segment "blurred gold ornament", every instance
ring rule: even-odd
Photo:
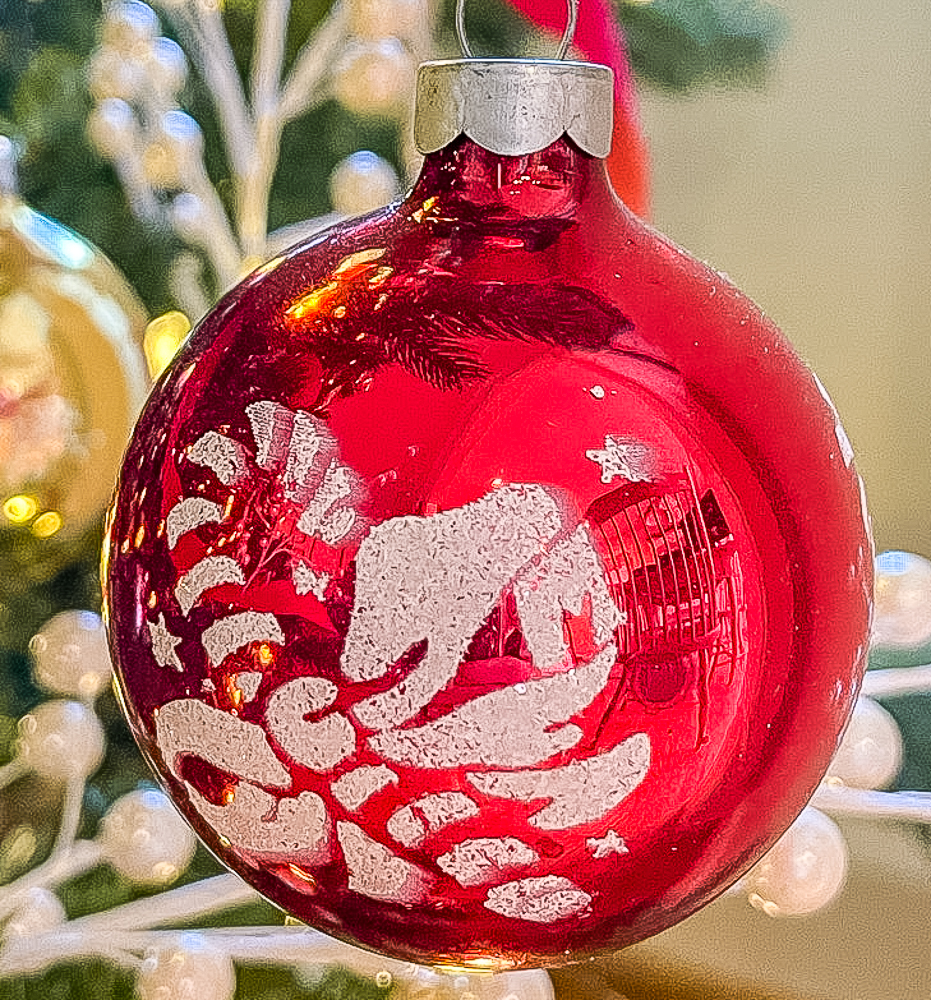
[[[29,208],[17,196],[0,191],[0,529],[19,529],[38,539],[72,538],[93,524],[108,502],[123,448],[149,385],[141,345],[145,321],[144,309],[124,279],[100,252],[68,229]]]

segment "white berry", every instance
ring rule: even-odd
[[[162,885],[175,881],[190,863],[196,848],[196,837],[163,792],[152,789],[129,792],[117,800],[103,818],[97,838],[110,864],[127,879],[139,884]]]
[[[231,1000],[235,992],[236,981],[233,963],[227,955],[211,946],[202,935],[195,933],[183,934],[177,945],[147,952],[137,977],[136,988],[140,1000]]]
[[[10,917],[3,929],[4,940],[17,939],[28,939],[34,936],[54,929],[64,922],[66,916],[64,908],[56,895],[47,889],[40,887],[33,887],[27,891],[23,900]]]
[[[330,178],[330,191],[333,208],[340,215],[351,216],[363,214],[386,205],[399,193],[399,182],[396,172],[388,162],[370,151],[362,150],[348,156],[337,164]]]
[[[838,826],[821,812],[811,807],[807,807],[778,842],[744,878],[743,885],[753,906],[772,916],[802,916],[827,906],[839,893],[845,881],[848,861],[848,852],[846,842]]]
[[[50,619],[32,639],[29,645],[36,682],[43,688],[51,693],[89,700],[96,698],[110,682],[112,670],[106,635],[100,616],[91,611],[64,611]]]
[[[900,650],[915,649],[931,642],[931,561],[913,553],[889,550],[877,556],[874,588],[875,610],[872,637],[873,644],[877,649]]]
[[[360,115],[382,115],[396,110],[402,98],[412,87],[414,69],[411,57],[396,38],[387,38],[376,42],[353,42],[348,45],[333,71],[333,95],[345,109]]]
[[[105,741],[103,729],[96,715],[82,703],[62,700],[53,700],[41,704],[19,721],[18,753],[21,760],[43,777],[62,781],[86,778],[96,770],[104,757]]]
[[[854,712],[841,744],[827,772],[827,781],[855,788],[874,789],[886,787],[897,777],[902,762],[903,752],[902,738],[896,720],[883,708],[871,699],[861,696],[857,701]]]

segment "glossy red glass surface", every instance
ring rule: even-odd
[[[308,923],[348,940],[419,961],[499,966],[561,962],[638,940],[675,923],[721,891],[769,846],[805,804],[834,751],[858,687],[869,611],[871,549],[849,445],[822,390],[775,329],[724,277],[687,256],[628,213],[609,191],[602,165],[563,141],[529,157],[498,158],[463,138],[428,158],[411,196],[400,205],[327,231],[254,272],[205,319],[152,395],[127,454],[108,537],[108,612],[119,687],[136,737],[176,801],[214,853],[274,901]]]

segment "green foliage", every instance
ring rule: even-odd
[[[775,7],[752,0],[650,0],[646,2],[615,0],[619,17],[627,39],[634,70],[643,80],[669,91],[685,91],[710,82],[741,85],[760,83],[786,33],[786,20]]]

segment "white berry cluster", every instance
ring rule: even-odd
[[[309,220],[269,237],[268,204],[284,127],[330,97],[354,114],[407,122],[416,63],[430,52],[432,18],[428,0],[348,0],[334,5],[288,67],[284,65],[290,6],[289,0],[263,0],[257,4],[250,80],[241,79],[220,10],[215,0],[157,0],[157,4],[180,44],[164,34],[156,10],[140,0],[118,0],[104,6],[98,45],[88,65],[88,82],[95,104],[87,126],[93,143],[114,166],[136,216],[156,226],[171,229],[208,260],[220,286],[226,289],[282,245],[333,220],[331,216]],[[358,151],[338,164],[329,180],[334,214],[355,215],[382,206],[398,193],[399,180],[390,163],[370,152]],[[213,102],[232,182],[232,196],[224,205],[205,166],[205,138],[199,123],[180,106],[191,68],[206,85]],[[190,276],[197,259],[186,253],[179,261],[175,292],[181,306],[198,315],[209,303],[197,281],[192,291]],[[410,170],[416,163],[410,144],[402,150]]]

